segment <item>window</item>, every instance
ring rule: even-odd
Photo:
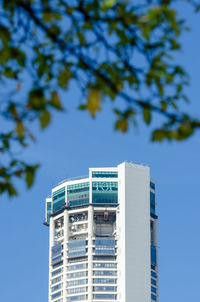
[[[157,250],[156,252],[156,247],[152,245],[151,246],[151,263],[154,265],[158,264],[157,263],[156,259],[157,261],[156,257],[157,258],[156,256],[157,252],[156,254]]]
[[[113,278],[94,278],[93,281],[94,284],[116,284],[117,280]]]
[[[69,185],[67,188],[67,201],[69,206],[71,207],[78,206],[86,204],[89,204],[89,182],[85,182],[87,183],[82,183],[73,185]]]
[[[154,191],[155,189],[155,184],[152,182],[150,182],[150,189],[151,187]]]
[[[87,276],[87,272],[85,271],[80,271],[82,272],[70,273],[68,275],[69,280],[70,279],[74,278]]]
[[[151,299],[155,301],[156,301],[156,296],[153,294],[151,294]]]
[[[153,271],[151,271],[151,276],[157,278],[157,274]]]
[[[155,293],[157,292],[155,287],[152,287],[151,285],[151,290],[154,294]]]
[[[52,287],[51,288],[52,293],[53,292],[61,288],[62,287],[62,283],[56,285]]]
[[[52,285],[60,281],[61,281],[61,276],[60,276],[58,277],[57,277],[51,280]]]
[[[116,182],[92,182],[92,203],[98,204],[102,204],[109,203],[109,204],[118,203],[118,183]]]
[[[115,292],[117,288],[114,286],[94,286],[93,289],[93,291],[97,292],[102,291],[112,292],[113,290]]]
[[[68,287],[70,287],[78,285],[82,285],[87,284],[87,279],[77,279],[79,280],[69,281],[67,283]]]
[[[52,277],[56,275],[61,273],[62,271],[62,269],[60,268],[56,270],[51,273]]]
[[[82,264],[77,264],[68,266],[68,270],[70,271],[75,270],[79,270],[87,268],[86,267],[86,263],[80,263]]]
[[[76,287],[78,288],[74,288],[68,289],[68,294],[73,294],[85,292],[87,291],[87,288],[85,287]]]
[[[56,270],[51,273],[52,277],[62,272],[62,269],[60,268]]]
[[[63,205],[65,204],[65,187],[62,188],[54,192],[53,193],[52,203],[53,205],[53,213],[55,213],[57,211],[61,210]]]
[[[93,263],[93,267],[96,268],[116,268],[117,266],[117,264],[115,263]]]
[[[92,177],[95,178],[117,178],[118,176],[118,172],[112,171],[92,171]]]
[[[84,240],[80,239],[82,240],[72,240],[68,242],[68,257],[73,258],[71,257],[75,257],[84,256],[86,253],[86,242],[85,238]]]
[[[53,269],[58,267],[62,265],[63,265],[63,261],[60,262],[53,265]]]
[[[151,284],[155,285],[156,286],[157,282],[156,284],[156,280],[152,279],[151,280]]]
[[[112,299],[116,299],[117,295],[115,294],[95,294],[94,293],[93,298],[98,300],[99,299],[109,300]]]
[[[52,297],[50,298],[54,299],[61,296],[62,292],[63,291],[60,291],[56,293],[50,296]]]
[[[115,276],[116,275],[116,271],[105,271],[101,270],[103,271],[98,270],[100,271],[95,270],[97,271],[93,271],[93,275],[96,276]]]
[[[76,301],[86,300],[87,298],[87,296],[85,295],[77,295],[79,296],[74,296],[68,297],[68,300],[69,302]]]

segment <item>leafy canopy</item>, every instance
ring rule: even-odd
[[[102,108],[102,99],[111,100],[116,117],[115,128],[125,133],[131,125],[135,126],[141,115],[147,125],[151,124],[153,115],[160,115],[160,126],[152,131],[152,140],[156,141],[169,140],[183,140],[193,134],[200,126],[200,122],[180,109],[182,102],[188,101],[183,89],[188,83],[188,77],[182,66],[178,65],[173,58],[175,53],[181,48],[179,38],[182,32],[187,29],[184,20],[180,19],[176,11],[173,7],[173,0],[142,0],[138,1],[118,0],[28,0],[1,0],[0,7],[0,82],[2,93],[0,115],[3,122],[9,122],[9,131],[2,130],[0,134],[0,150],[5,159],[0,168],[0,193],[7,192],[10,196],[18,194],[12,180],[16,177],[25,179],[28,187],[32,185],[38,165],[27,163],[17,157],[13,151],[18,144],[23,148],[27,147],[34,136],[31,130],[31,123],[38,120],[43,130],[50,123],[53,110],[63,110],[63,105],[59,95],[62,90],[67,90],[71,81],[75,81],[83,96],[84,102],[80,104],[79,110],[88,110],[93,118]],[[200,6],[193,1],[187,1],[192,3],[198,12]],[[25,88],[22,84],[25,78],[27,83]],[[119,104],[119,100],[123,101],[123,109]]]

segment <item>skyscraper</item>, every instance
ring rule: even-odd
[[[116,167],[108,168],[89,168],[89,177],[64,181],[52,189],[51,197],[46,199],[46,219],[45,224],[49,226],[49,302],[72,302],[76,301],[103,302],[153,302],[158,301],[157,239],[157,216],[155,210],[155,183],[150,178],[150,167],[124,162]]]

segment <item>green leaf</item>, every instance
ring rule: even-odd
[[[150,107],[145,106],[143,109],[143,115],[144,121],[147,123],[145,124],[150,124],[151,120],[151,114]]]
[[[16,124],[16,130],[19,137],[22,137],[24,133],[24,126],[21,120],[20,122],[19,119]]]
[[[59,72],[58,79],[58,84],[61,88],[66,89],[68,85],[69,81],[73,76],[73,75],[70,69],[69,70],[69,66],[65,66],[65,68],[60,70]]]
[[[120,119],[116,121],[115,125],[115,129],[119,130],[124,133],[127,132],[128,128],[128,120],[124,118],[125,119]]]
[[[100,94],[97,90],[93,90],[89,93],[87,105],[88,110],[90,113],[92,117],[94,117],[97,111],[101,111],[100,102]]]
[[[44,109],[41,113],[39,117],[40,121],[40,124],[43,129],[47,127],[50,122],[51,117],[50,112],[46,109]]]
[[[55,108],[58,110],[62,110],[62,107],[60,99],[58,93],[56,91],[52,91],[54,92],[51,92],[51,99],[50,104]]]
[[[152,141],[161,141],[159,142],[163,141],[163,140],[166,136],[166,131],[163,129],[156,129],[158,130],[154,130],[152,136]]]
[[[26,176],[25,178],[27,186],[29,189],[33,184],[36,170],[38,169],[39,165],[35,165],[33,166],[26,166],[25,172]]]
[[[15,188],[11,183],[7,183],[6,185],[8,193],[10,197],[18,195],[17,194],[17,192]]]

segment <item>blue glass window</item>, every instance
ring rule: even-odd
[[[117,264],[115,263],[94,263],[93,266],[95,268],[116,268],[117,266]]]
[[[106,271],[101,270],[103,271],[99,270],[95,270],[97,271],[93,271],[93,275],[96,276],[115,276],[116,275],[116,271],[110,271],[104,270]]]
[[[94,284],[116,284],[117,280],[113,278],[94,278],[93,281]]]
[[[53,202],[52,202],[53,204],[53,213],[62,209],[63,205],[65,205],[65,187],[62,188],[54,192],[53,193],[53,200],[52,198]]]
[[[106,255],[111,255],[115,254],[115,239],[113,238],[102,238],[100,237],[95,239],[95,254],[101,255],[99,254]]]
[[[117,295],[113,294],[95,294],[94,293],[93,298],[98,300],[101,299],[108,300],[112,299],[116,299]]]
[[[86,263],[80,263],[82,264],[77,264],[69,266],[68,269],[70,271],[75,270],[79,270],[87,268],[86,267]]]
[[[152,279],[151,280],[151,284],[156,286],[156,280]]]
[[[152,192],[150,192],[150,208],[151,214],[154,214],[155,216],[155,194]]]
[[[151,294],[151,299],[155,301],[156,301],[156,296],[153,294]]]
[[[82,205],[89,204],[89,182],[85,182],[87,183],[83,183],[71,185],[70,184],[67,188],[67,197],[68,205],[71,207],[81,206]]]
[[[67,283],[68,287],[70,287],[78,285],[82,285],[87,284],[87,279],[77,279],[79,280],[68,281]]]
[[[151,286],[151,291],[154,293],[156,293],[156,288]]]
[[[56,270],[51,273],[52,275],[52,277],[62,272],[62,269],[60,268]]]
[[[92,182],[92,203],[99,204],[109,203],[108,204],[118,203],[118,183],[116,182]]]
[[[155,191],[155,184],[152,182],[150,182],[150,188],[154,189]]]
[[[60,283],[56,285],[52,287],[51,288],[52,293],[53,292],[61,288],[62,286],[62,284]]]
[[[76,287],[78,288],[74,288],[68,289],[68,294],[73,294],[86,292],[87,288],[86,290],[86,287]]]
[[[54,284],[60,281],[61,281],[61,276],[57,277],[51,280],[51,283]]]
[[[61,255],[62,251],[62,245],[60,244],[58,245],[54,245],[56,246],[52,247],[51,252],[52,250],[52,264],[53,264],[61,260],[62,254]]]
[[[94,286],[93,289],[93,291],[97,292],[102,291],[113,292],[114,291],[115,292],[116,291],[116,287],[114,286]]]
[[[58,262],[60,263],[53,264],[53,269],[58,267],[62,265],[63,265],[63,261]]]
[[[151,246],[151,262],[153,265],[157,265],[156,252],[156,247],[152,245]]]
[[[86,254],[86,240],[72,240],[68,242],[68,257],[71,258],[83,256]]]
[[[47,201],[49,202],[46,202],[46,222],[49,224],[50,217],[49,216],[51,213],[51,201]]]
[[[60,291],[56,293],[51,296],[53,300],[54,299],[58,297],[60,297],[62,292]]]
[[[118,172],[112,171],[92,171],[92,177],[95,178],[117,178],[118,176]]]
[[[69,302],[74,301],[86,300],[87,298],[87,296],[85,295],[77,295],[79,296],[74,296],[68,297],[68,300]]]
[[[157,278],[157,274],[153,271],[151,271],[151,276]]]
[[[79,272],[69,273],[68,276],[69,279],[78,278],[87,276],[87,272],[85,271],[81,271]]]

